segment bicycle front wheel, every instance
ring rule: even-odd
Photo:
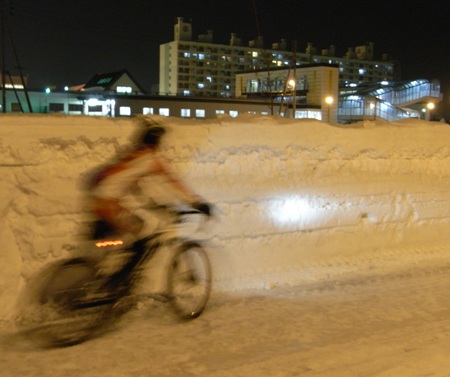
[[[208,302],[211,290],[211,268],[208,256],[200,244],[193,242],[189,242],[182,245],[180,249],[175,253],[169,267],[168,276],[168,291],[170,299],[170,303],[179,317],[185,319],[191,319],[196,318],[202,314]]]

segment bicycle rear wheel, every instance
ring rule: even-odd
[[[182,245],[181,247],[174,255],[168,271],[168,291],[170,299],[170,303],[179,317],[185,319],[191,319],[196,318],[202,314],[208,302],[211,289],[211,268],[208,256],[202,246],[194,242],[189,242]]]
[[[108,309],[111,305],[88,307],[80,309],[76,308],[76,303],[80,301],[95,288],[97,270],[94,263],[88,259],[82,258],[78,258],[56,263],[45,270],[39,278],[33,294],[34,302],[34,316],[31,326],[25,331],[33,340],[46,347],[60,347],[78,344],[94,336],[96,332],[104,322],[108,315]]]

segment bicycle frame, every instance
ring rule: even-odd
[[[179,236],[169,237],[166,236],[169,231],[162,230],[158,230],[153,234],[148,236],[136,242],[128,248],[132,253],[132,257],[118,271],[104,276],[104,283],[105,287],[116,288],[124,288],[119,296],[123,296],[130,293],[137,281],[140,277],[141,267],[151,260],[158,250],[164,245],[180,243],[187,240]],[[120,252],[128,249],[121,247],[125,244],[119,237],[112,237],[107,239],[95,240],[95,247],[106,250],[111,247],[111,252]],[[199,211],[169,211],[173,219],[169,224],[177,224],[181,222],[184,215],[201,214]]]

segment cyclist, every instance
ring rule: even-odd
[[[162,178],[162,184],[167,185],[176,198],[205,214],[210,216],[210,205],[202,198],[187,188],[170,168],[169,164],[158,154],[161,139],[166,132],[165,128],[151,119],[144,117],[140,117],[141,125],[145,127],[136,140],[136,146],[115,163],[97,173],[91,183],[89,188],[91,211],[115,230],[118,234],[131,234],[134,241],[149,235],[148,229],[144,229],[144,221],[126,205],[126,201],[122,199],[127,195],[141,190],[139,185],[144,178],[146,183],[152,182],[152,178]],[[155,185],[161,185],[161,179],[153,179]]]

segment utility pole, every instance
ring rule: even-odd
[[[296,114],[296,106],[297,86],[296,68],[297,60],[297,40],[294,40],[292,44],[293,46],[293,51],[292,60],[293,70],[294,82],[293,86],[292,107],[293,117],[295,120]]]
[[[19,72],[21,80],[22,86],[23,86],[25,95],[29,109],[30,113],[33,113],[33,111],[27,87],[22,70],[21,63],[20,65],[19,59],[13,38],[9,27],[8,29],[8,33],[10,38],[10,42],[12,47]],[[14,88],[14,84],[12,78],[10,78],[10,81]],[[20,100],[17,98],[19,102],[19,103],[23,113],[23,108],[21,104],[20,104]]]

